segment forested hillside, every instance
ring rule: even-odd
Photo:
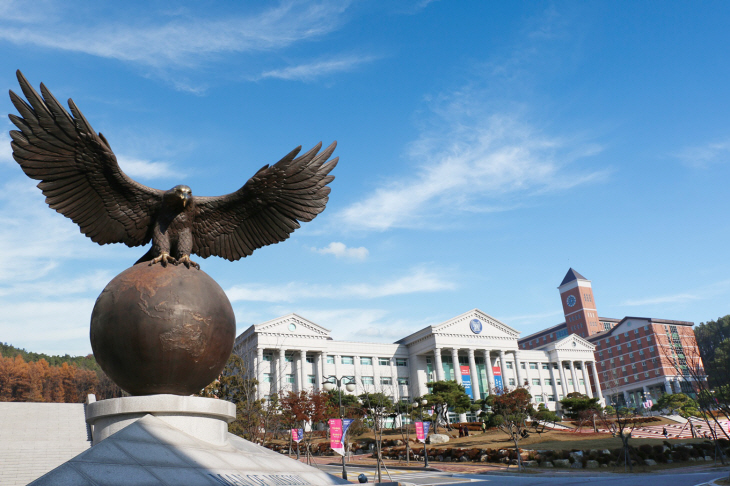
[[[121,390],[101,371],[92,355],[84,357],[54,356],[24,351],[5,343],[0,343],[0,401],[56,402],[75,403],[83,402],[88,394],[95,394],[98,399],[118,397],[122,395]]]

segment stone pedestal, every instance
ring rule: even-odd
[[[224,445],[228,436],[228,424],[235,419],[235,405],[229,401],[201,397],[170,395],[155,395],[126,397],[95,401],[90,394],[86,414],[86,422],[91,426],[93,446],[146,415],[152,415],[167,423],[173,427],[205,442],[216,445]]]

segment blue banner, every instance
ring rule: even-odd
[[[430,422],[424,422],[423,424],[424,432],[424,436],[427,437],[429,432],[430,426]]]
[[[467,365],[460,365],[460,369],[462,380],[462,384],[464,388],[467,395],[472,399],[474,399],[471,380],[470,371],[470,367]]]
[[[502,376],[501,369],[500,367],[493,367],[493,372],[495,384],[495,389],[499,392],[500,392],[504,389]]]
[[[342,422],[342,437],[344,438],[350,425],[353,423],[354,419],[343,419]]]

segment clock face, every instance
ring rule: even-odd
[[[576,299],[575,296],[571,295],[567,298],[566,302],[569,307],[573,307],[576,303]]]

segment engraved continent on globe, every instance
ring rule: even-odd
[[[143,263],[129,268],[113,279],[98,297],[92,314],[90,335],[93,352],[100,366],[114,382],[132,395],[167,394],[188,395],[198,392],[218,376],[232,351],[236,328],[234,315],[230,302],[219,285],[203,271],[191,270],[181,266],[163,266]]]

